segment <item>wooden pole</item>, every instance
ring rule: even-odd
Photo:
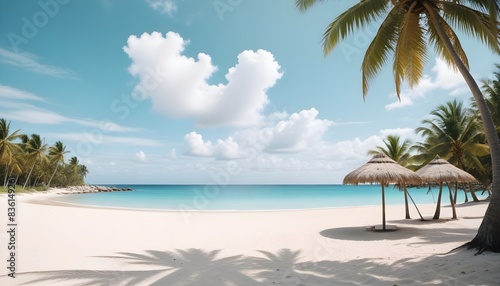
[[[386,221],[385,204],[385,197],[384,184],[382,181],[382,214],[383,226],[383,230],[386,230]]]

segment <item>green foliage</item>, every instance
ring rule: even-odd
[[[7,184],[8,177],[16,177],[18,184],[22,184],[15,191],[23,192],[27,190],[42,190],[52,186],[63,187],[73,185],[85,185],[84,178],[88,174],[88,170],[86,166],[79,163],[76,157],[71,158],[69,164],[65,163],[65,154],[69,153],[64,145],[61,141],[57,141],[54,145],[49,147],[38,134],[33,134],[29,136],[25,134],[21,134],[19,129],[10,134],[10,123],[0,117],[0,182],[4,189]]]

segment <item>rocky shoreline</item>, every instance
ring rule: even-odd
[[[63,188],[55,188],[50,190],[51,193],[60,194],[81,194],[90,193],[109,192],[129,191],[133,191],[134,190],[130,188],[125,188],[110,186],[87,185],[83,185],[85,186],[70,186]]]

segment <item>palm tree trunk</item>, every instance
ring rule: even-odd
[[[36,163],[36,160],[35,160],[31,168],[27,178],[23,187],[24,188],[26,188],[27,184],[29,181],[31,175]]]
[[[492,193],[489,204],[481,224],[476,235],[473,240],[466,244],[469,249],[473,248],[478,250],[478,253],[482,253],[485,249],[495,252],[500,252],[500,141],[497,135],[495,126],[485,100],[479,87],[474,79],[454,49],[450,40],[447,36],[440,22],[440,16],[433,8],[429,1],[423,1],[423,5],[428,13],[429,17],[439,36],[453,60],[456,66],[464,78],[472,93],[481,116],[484,128],[486,139],[490,149],[490,153],[492,164]]]
[[[6,166],[4,178],[4,185],[3,183],[4,188],[7,187],[8,177],[8,173],[9,165],[7,164]]]
[[[441,202],[442,192],[442,182],[440,182],[439,185],[439,191],[437,203],[435,213],[433,217],[433,219],[439,219],[440,215]]]
[[[49,189],[50,185],[51,182],[53,178],[57,171],[59,164],[60,163],[56,162],[56,166],[54,171],[47,184],[46,188]]]

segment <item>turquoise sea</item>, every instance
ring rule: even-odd
[[[63,202],[85,205],[107,207],[168,210],[191,211],[201,211],[220,210],[224,211],[237,210],[253,211],[258,210],[282,210],[350,207],[354,206],[381,205],[381,185],[361,185],[357,186],[347,185],[112,185],[118,187],[128,187],[134,190],[130,192],[110,192],[59,196],[57,200]],[[410,188],[409,192],[417,205],[422,204],[435,203],[438,193],[438,189],[434,188],[430,191],[426,188]],[[390,205],[399,204],[404,204],[404,197],[403,192],[392,186],[385,188],[386,204]],[[447,187],[443,187],[443,205],[449,204]],[[459,191],[458,204],[464,201],[463,191]],[[476,194],[481,198],[485,198],[487,194],[481,195],[478,191]]]

